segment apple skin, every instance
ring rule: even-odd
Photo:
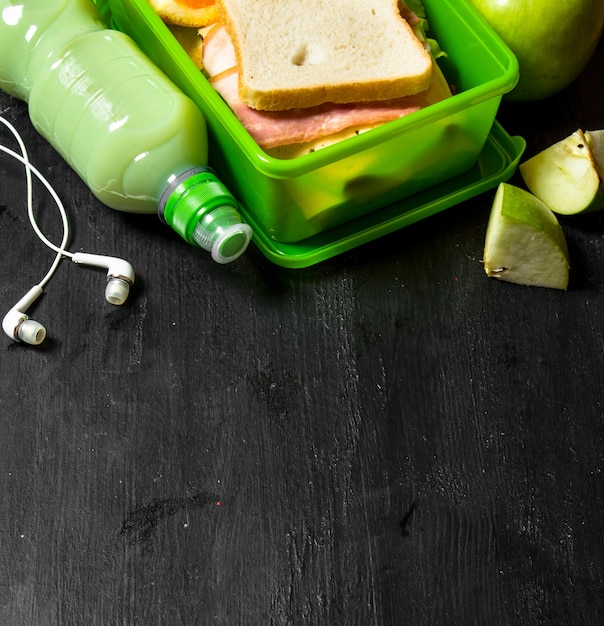
[[[517,57],[519,65],[519,83],[505,98],[512,101],[531,101],[544,99],[560,91],[574,81],[585,67],[595,50],[604,26],[604,0],[469,0]]]
[[[585,133],[579,129],[570,136],[552,145],[521,164],[518,169],[529,191],[539,198],[556,214],[571,215],[604,209],[604,190],[592,144],[598,144],[599,131]]]
[[[483,263],[485,271],[488,277],[519,284],[567,290],[569,279],[569,254],[565,236],[561,226],[553,212],[538,198],[522,188],[506,183],[500,183],[497,189],[489,218],[485,240]]]

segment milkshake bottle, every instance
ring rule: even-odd
[[[117,210],[138,213],[156,213],[189,243],[207,249],[219,264],[232,261],[245,251],[251,237],[251,228],[242,222],[235,199],[207,165],[208,152],[205,120],[200,110],[146,57],[129,37],[104,25],[93,0],[0,0],[0,89],[27,102],[30,117],[35,128],[73,168],[101,202]]]

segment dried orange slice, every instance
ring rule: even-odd
[[[149,0],[150,5],[163,21],[169,24],[199,28],[216,22],[217,18],[217,10],[214,0]]]

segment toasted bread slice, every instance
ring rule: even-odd
[[[432,75],[432,59],[399,12],[397,0],[264,0],[260,2],[245,0],[216,0],[219,18],[225,25],[235,47],[239,72],[239,96],[244,103],[255,109],[272,111],[309,107],[328,102],[337,103],[384,100],[415,94],[428,88]]]

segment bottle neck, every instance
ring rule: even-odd
[[[170,226],[189,243],[210,251],[214,260],[222,264],[232,262],[246,250],[252,235],[251,227],[241,221],[241,217],[237,209],[237,202],[210,167],[197,167],[188,170],[177,176],[171,177],[158,202],[158,213],[161,220]]]

